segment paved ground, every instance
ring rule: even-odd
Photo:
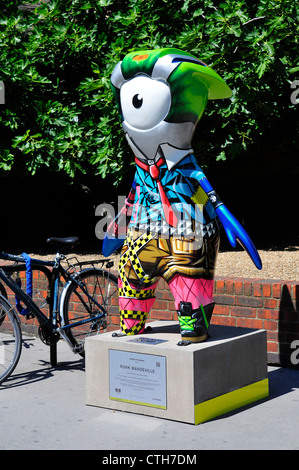
[[[102,450],[102,459],[110,454],[113,458],[113,450],[135,450],[136,455],[141,455],[137,450],[155,450],[156,456],[167,450],[189,450],[191,457],[195,451],[220,449],[299,449],[299,370],[269,367],[270,396],[262,401],[198,426],[145,416],[92,407],[85,405],[85,393],[84,360],[74,355],[62,341],[58,345],[58,358],[60,366],[53,369],[49,363],[49,349],[37,338],[25,338],[21,359],[13,376],[0,387],[1,402],[0,407],[0,449],[6,450],[69,449],[85,450],[90,449]],[[152,462],[160,457],[150,457]],[[141,459],[148,458],[144,452]]]

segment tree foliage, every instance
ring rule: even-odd
[[[20,6],[20,0],[7,0],[0,13],[0,79],[5,83],[5,104],[0,106],[0,168],[2,173],[16,169],[34,174],[39,168],[46,166],[52,171],[62,171],[72,177],[81,172],[91,172],[102,176],[111,175],[117,184],[130,168],[131,153],[123,135],[110,87],[110,75],[116,63],[132,50],[143,48],[177,47],[192,53],[214,68],[227,82],[233,91],[232,99],[209,103],[194,140],[194,147],[204,165],[211,161],[235,158],[246,152],[255,152],[257,144],[277,129],[281,132],[280,146],[291,139],[286,129],[283,134],[281,125],[291,119],[298,132],[298,119],[295,105],[290,101],[291,90],[290,85],[299,75],[298,48],[298,5],[291,0],[274,0],[217,2],[213,0],[47,0],[36,3],[32,1]]]

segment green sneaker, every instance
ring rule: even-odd
[[[181,337],[183,341],[197,342],[201,342],[205,341],[208,337],[208,329],[214,306],[214,302],[205,306],[201,305],[199,309],[193,310],[191,302],[180,302],[180,309],[177,313],[180,326],[181,333]]]

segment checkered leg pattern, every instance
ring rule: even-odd
[[[155,300],[154,294],[157,283],[153,284],[153,282],[150,278],[144,271],[140,263],[138,256],[138,252],[152,237],[148,234],[144,234],[134,241],[131,230],[129,228],[126,241],[127,249],[122,255],[120,259],[119,270],[119,292],[120,314],[120,324],[122,332],[127,335],[134,335],[142,333],[145,328],[145,323],[151,307]],[[125,268],[129,262],[132,267],[137,277],[141,282],[144,287],[140,289],[133,287],[127,278]]]
[[[127,335],[135,335],[143,333],[145,328],[145,324],[148,314],[148,313],[140,311],[128,311],[120,310],[120,324],[122,332]]]

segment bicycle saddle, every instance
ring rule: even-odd
[[[58,237],[51,237],[46,240],[46,241],[48,244],[59,245],[68,245],[73,246],[79,244],[79,238],[77,237],[66,237],[62,238]]]

